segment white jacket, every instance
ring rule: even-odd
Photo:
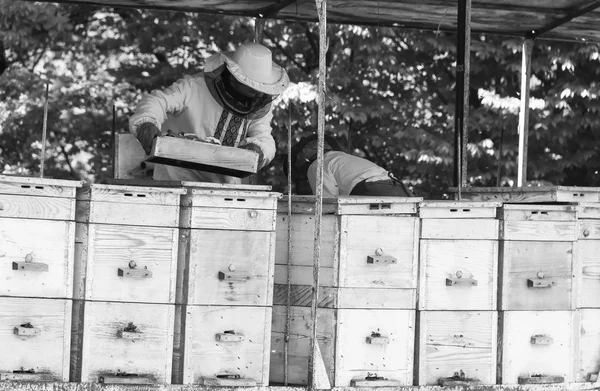
[[[228,112],[214,99],[209,90],[203,72],[192,76],[187,75],[163,91],[155,90],[148,94],[144,95],[129,122],[130,131],[135,135],[139,126],[143,123],[148,122],[152,123],[164,132],[171,130],[177,133],[194,133],[200,137],[215,137],[221,140],[222,145],[237,147],[244,139],[249,143],[257,144],[263,152],[266,166],[275,156],[275,143],[271,134],[272,106],[262,118],[240,117]],[[163,165],[155,165],[154,180],[178,180],[225,183],[241,183],[240,179],[233,177]],[[208,59],[204,70],[210,72],[222,64],[220,55],[214,55]]]

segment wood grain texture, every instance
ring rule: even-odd
[[[247,209],[252,208],[258,209],[275,210],[277,206],[277,200],[281,194],[277,193],[253,190],[223,189],[204,189],[190,188],[187,195],[182,196],[181,204],[185,206],[202,207],[212,207],[235,208]]]
[[[339,249],[340,287],[346,287],[367,288],[371,287],[388,288],[416,288],[418,257],[418,241],[419,219],[415,217],[375,216],[340,216],[340,251]],[[384,255],[394,257],[397,261],[393,264],[367,264],[367,256],[373,256],[379,252]]]
[[[90,205],[90,211],[88,219],[78,219],[78,221],[99,224],[109,224],[139,226],[172,227],[177,227],[179,224],[179,207],[175,206],[161,205],[141,204],[137,205],[124,203],[92,202]]]
[[[269,377],[269,360],[272,311],[270,307],[199,306],[186,306],[187,315],[183,369],[183,384],[197,384],[204,378],[213,378],[224,375],[238,375],[244,379],[252,379],[259,385],[267,385]],[[216,334],[231,331],[244,336],[240,342],[219,342],[216,338]]]
[[[550,186],[533,186],[531,187],[500,187],[468,188],[462,189],[461,196],[465,199],[477,201],[486,201],[495,200],[508,202],[596,202],[599,200],[600,188],[584,187]],[[450,188],[450,192],[457,192],[457,188]]]
[[[459,239],[482,240],[497,240],[499,236],[499,221],[490,219],[423,219],[421,223],[421,239]]]
[[[178,230],[174,228],[142,227],[91,224],[89,228],[87,247],[87,287],[85,295],[86,299],[90,300],[173,304],[175,300],[175,293],[177,258]],[[126,271],[149,271],[152,275],[147,278],[134,278],[118,274],[119,269]],[[136,265],[133,269],[129,267],[132,261]]]
[[[306,385],[308,378],[308,362],[310,347],[310,331],[312,320],[310,307],[291,307],[291,315],[289,350],[289,363],[288,372],[290,385]],[[284,346],[286,315],[286,306],[273,305],[270,364],[270,383],[277,383],[282,384],[284,380]],[[317,338],[325,366],[330,382],[333,382],[335,368],[334,361],[335,351],[336,321],[337,311],[332,309],[317,309]]]
[[[579,219],[600,219],[600,202],[592,202],[590,203],[584,202],[578,204],[578,215]]]
[[[496,374],[497,334],[498,314],[493,311],[421,311],[419,323],[418,385],[437,385],[439,379],[450,377],[456,372],[463,370],[467,378],[476,378],[483,384],[495,384]]]
[[[245,306],[272,305],[272,288],[274,276],[274,250],[272,243],[275,234],[271,232],[249,231],[218,231],[193,229],[190,233],[190,245],[188,267],[189,284],[185,296],[188,304],[215,305],[241,305]],[[228,280],[227,275],[232,275],[236,277]]]
[[[600,220],[579,220],[578,223],[578,240],[586,241],[587,240],[600,240]]]
[[[583,308],[600,308],[600,240],[586,240],[584,241],[579,241],[580,266],[582,270],[577,270],[578,281],[580,288],[579,294],[580,300],[577,306]]]
[[[334,386],[349,386],[352,379],[364,379],[368,374],[373,372],[390,380],[396,380],[402,385],[412,384],[415,319],[415,311],[405,310],[394,310],[342,309],[338,310],[335,360],[336,364]],[[373,333],[378,333],[387,338],[389,343],[384,345],[372,344],[367,343],[367,338]]]
[[[117,133],[115,136],[115,158],[114,177],[117,178],[131,179],[136,178],[144,178],[148,176],[145,170],[142,169],[141,164],[146,160],[147,156],[142,146],[133,133]]]
[[[576,345],[576,341],[573,335],[576,329],[575,313],[571,311],[507,311],[502,314],[502,357],[499,376],[501,384],[517,384],[519,376],[537,374],[557,376],[563,376],[566,382],[572,381],[575,362],[574,353]],[[536,335],[544,335],[553,339],[552,343],[548,345],[531,344],[531,337]]]
[[[140,204],[165,205],[178,206],[180,203],[180,196],[186,193],[186,189],[178,188],[152,187],[102,184],[91,184],[77,190],[77,199],[83,201]]]
[[[5,217],[51,220],[60,220],[71,221],[75,219],[75,198],[70,198],[48,197],[32,196],[12,195],[0,194],[0,218]]]
[[[19,370],[33,370],[39,374],[48,375],[48,380],[61,381],[69,381],[71,326],[71,313],[72,305],[71,300],[63,299],[44,299],[0,297],[0,361],[0,372],[11,372]],[[14,328],[27,323],[38,329],[40,333],[30,336],[19,336],[14,334]]]
[[[492,311],[496,309],[498,274],[498,242],[490,240],[422,240],[420,244],[419,310],[488,310]],[[448,285],[447,281],[459,281],[469,279],[475,280],[477,285],[463,284],[456,284]]]
[[[584,382],[590,381],[590,375],[597,375],[600,371],[600,309],[583,309],[577,311],[578,322],[579,326],[574,335],[574,338],[577,338],[577,350],[576,361],[577,365],[573,381]]]
[[[458,201],[426,201],[419,204],[419,216],[423,219],[453,218],[457,219],[464,218],[470,219],[475,218],[484,218],[495,219],[497,216],[497,210],[502,204],[498,202],[480,202]]]
[[[85,302],[85,317],[83,334],[81,382],[98,382],[101,375],[113,375],[119,371],[151,378],[156,383],[165,384],[170,383],[171,378],[173,343],[174,313],[174,306],[165,304],[113,303],[105,302]],[[131,321],[139,332],[138,338],[132,339],[118,336]]]
[[[313,282],[313,270],[312,266],[292,266],[291,279],[291,284],[296,285],[308,285],[312,286]],[[337,272],[334,268],[322,267],[319,272],[320,274],[320,279],[319,283],[320,287],[338,287],[338,276]],[[287,272],[287,265],[279,265],[275,264],[275,284],[287,284],[288,273]]]
[[[69,198],[75,198],[76,189],[83,186],[83,181],[63,180],[33,177],[16,176],[0,175],[0,194],[24,195],[31,196],[43,196]]]
[[[271,191],[273,186],[267,185],[237,184],[223,183],[198,182],[174,180],[154,180],[149,178],[147,179],[107,179],[108,184],[128,186],[147,186],[151,187],[190,188],[207,189],[230,190],[266,191]]]
[[[239,177],[245,177],[251,174],[256,174],[258,167],[258,153],[240,148],[229,147],[172,137],[159,137],[154,140],[152,151],[148,160],[152,162],[169,165]]]
[[[207,207],[193,207],[190,212],[189,223],[182,220],[182,228],[189,228],[225,230],[259,231],[275,231],[275,212],[271,210],[257,209],[213,208]]]
[[[0,221],[0,282],[0,296],[13,296],[63,298],[71,298],[73,293],[73,270],[75,223],[71,222],[42,220],[3,218]],[[20,270],[13,270],[13,263],[25,261],[30,258],[34,263],[42,263],[47,265],[48,271]]]
[[[573,285],[573,274],[574,244],[570,242],[503,241],[500,246],[501,280],[501,310],[565,310],[574,308]],[[528,280],[539,281],[549,286],[537,288],[528,286]]]
[[[294,214],[292,217],[291,247],[292,245],[292,265],[313,266],[313,258],[315,227],[314,216],[299,214]],[[321,262],[320,264],[322,268],[333,268],[337,264],[336,259],[337,255],[336,248],[339,242],[338,230],[339,222],[337,217],[332,215],[322,215],[321,242]],[[278,265],[287,265],[288,261],[288,228],[287,215],[278,213],[276,227],[276,244],[275,263]],[[305,284],[297,281],[297,284],[303,285]]]
[[[525,241],[575,241],[577,238],[577,223],[574,221],[503,221],[502,239],[506,240]]]

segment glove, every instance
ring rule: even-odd
[[[241,147],[244,149],[249,150],[256,152],[259,156],[258,161],[258,170],[262,169],[265,164],[264,158],[264,154],[262,150],[258,145],[251,143],[247,143]]]
[[[150,123],[144,123],[138,127],[137,134],[137,138],[141,144],[146,154],[150,154],[151,152],[153,141],[155,138],[161,136],[161,132],[154,124]]]

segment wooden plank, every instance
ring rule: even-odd
[[[573,308],[573,292],[572,270],[574,245],[569,242],[540,242],[518,241],[503,241],[501,245],[500,261],[501,265],[501,310],[565,310]]]
[[[519,140],[518,169],[517,182],[517,186],[522,187],[527,183],[527,161],[529,126],[529,106],[530,94],[531,72],[532,53],[534,42],[534,38],[527,38],[523,40],[522,51],[521,78],[520,82],[521,86],[519,118],[518,128]]]
[[[561,241],[566,241],[571,242],[576,240],[578,235],[577,228],[577,223],[574,221],[503,221],[503,227],[501,239],[509,241],[513,240],[518,241],[546,241],[550,242]]]
[[[152,170],[143,164],[148,156],[146,155],[142,146],[137,139],[132,133],[117,133],[115,136],[115,158],[114,177],[119,179],[124,178],[128,179],[139,178],[146,178],[152,176]]]
[[[575,341],[573,334],[576,329],[574,322],[574,312],[570,311],[505,311],[502,317],[502,359],[499,367],[500,371],[499,376],[501,384],[517,384],[519,376],[539,374],[549,376],[559,376],[564,377],[564,381],[569,382],[573,379],[574,358],[573,353]],[[547,336],[546,344],[531,343],[534,336]]]
[[[580,286],[580,301],[576,306],[583,308],[600,308],[600,240],[579,241],[579,249],[581,270],[575,274],[580,278],[579,284]]]
[[[2,380],[7,380],[7,373],[22,370],[33,370],[37,375],[45,376],[46,380],[59,381],[69,381],[71,312],[72,304],[70,300],[62,299],[14,298],[0,297],[0,353],[0,372],[5,372],[0,376]],[[15,334],[15,328],[26,324],[37,332],[20,336]],[[15,380],[24,380],[28,374],[23,374],[21,379]],[[8,376],[9,381],[12,376]]]
[[[0,275],[0,296],[13,296],[63,298],[71,298],[73,293],[73,268],[75,223],[60,221],[2,218],[0,222]],[[21,263],[47,265],[44,269],[37,270],[28,268],[15,270],[15,266]]]
[[[315,229],[314,216],[301,214],[294,214],[292,217],[291,247],[292,245],[292,265],[313,266],[313,254]],[[338,228],[339,222],[337,217],[333,215],[322,215],[321,240],[321,268],[332,268],[336,265],[337,249],[339,241]],[[282,214],[278,214],[276,226],[276,244],[275,263],[279,265],[288,265],[288,239],[287,216]],[[302,283],[298,282],[297,284],[305,285]]]
[[[579,219],[600,219],[600,203],[595,202],[593,203],[580,203],[578,206],[578,213]]]
[[[526,221],[575,221],[577,218],[578,207],[575,205],[553,205],[507,204],[502,207],[501,213],[501,217],[503,220]]]
[[[111,225],[100,225],[92,224],[89,228],[87,247],[87,284],[85,296],[87,300],[174,304],[175,300],[175,293],[177,257],[177,242],[178,230],[174,228],[142,227]],[[143,271],[145,275],[137,277],[128,272]]]
[[[231,190],[263,191],[272,191],[272,185],[233,184],[229,183],[221,183],[199,182],[175,180],[164,180],[142,179],[108,179],[107,184],[130,186],[168,187],[173,188],[183,187],[188,188],[208,189]]]
[[[8,217],[53,220],[75,220],[75,198],[49,197],[0,194],[0,217]]]
[[[596,240],[600,239],[600,220],[580,220],[578,223],[578,239],[583,241],[590,240]]]
[[[458,201],[426,201],[419,204],[419,215],[422,219],[431,218],[433,219],[446,218],[458,219],[463,218],[488,218],[495,219],[497,216],[497,210],[501,205],[501,203],[495,202],[480,202]]]
[[[499,221],[488,219],[423,219],[421,225],[421,239],[452,239],[475,240],[497,240],[499,236]]]
[[[79,201],[76,222],[95,224],[106,224],[136,226],[175,227],[179,227],[179,206],[165,205],[139,204],[108,202],[93,202]]]
[[[488,310],[492,311],[496,309],[498,256],[498,242],[489,240],[468,241],[450,240],[422,240],[420,244],[420,260],[419,310]]]
[[[275,212],[271,210],[259,209],[230,209],[199,207],[191,208],[189,221],[182,220],[181,225],[182,228],[226,230],[259,231],[275,231]]]
[[[336,213],[340,215],[381,215],[398,214],[417,215],[417,205],[423,199],[418,197],[371,197],[341,196],[337,198],[337,209]]]
[[[419,342],[418,385],[438,385],[439,379],[453,376],[459,369],[463,371],[467,378],[476,378],[483,384],[494,384],[496,375],[497,331],[497,312],[491,311],[421,311],[420,315],[419,328]]]
[[[222,208],[245,209],[253,209],[276,210],[277,196],[278,193],[256,192],[234,191],[205,191],[199,192],[195,190],[191,190],[188,194],[182,197],[181,204],[187,207],[205,207]]]
[[[61,180],[45,178],[4,175],[0,175],[0,194],[26,195],[49,196],[53,197],[74,198],[76,189],[83,186],[83,181],[67,180]]]
[[[335,378],[333,384],[337,386],[349,386],[352,379],[362,379],[373,373],[391,380],[396,380],[402,385],[412,385],[415,318],[415,311],[405,310],[339,309],[338,314],[335,359],[336,363]],[[382,344],[376,344],[373,339],[367,339],[375,336],[386,342]]]
[[[187,306],[186,336],[184,354],[184,361],[183,384],[196,384],[201,382],[203,378],[214,378],[226,375],[236,375],[243,379],[254,380],[259,385],[267,385],[269,376],[269,359],[272,309],[269,307],[199,306]],[[231,342],[219,342],[215,336],[226,331],[233,332],[237,335],[241,335],[241,339]]]
[[[306,386],[308,378],[308,364],[310,341],[310,328],[312,324],[311,307],[291,307],[290,339],[288,346],[289,351],[288,355],[289,363],[288,372],[289,384]],[[284,380],[284,346],[286,315],[286,307],[274,305],[273,310],[271,341],[270,368],[270,384],[277,383],[282,384]],[[317,338],[325,367],[329,376],[329,381],[333,381],[335,368],[334,361],[334,351],[336,330],[335,326],[336,322],[337,311],[332,309],[320,309],[317,312],[318,319],[317,324]]]
[[[85,187],[77,191],[77,199],[85,201],[102,202],[128,203],[135,204],[169,205],[176,206],[180,205],[180,196],[187,193],[187,189],[177,188],[145,187],[141,186],[122,186],[103,184],[94,184]]]
[[[171,137],[159,137],[154,140],[152,151],[148,160],[151,162],[197,170],[238,177],[244,177],[258,172],[258,154],[252,151],[243,149],[223,146],[179,138]]]
[[[500,201],[506,203],[525,203],[548,202],[598,202],[600,193],[600,188],[596,187],[544,186],[532,186],[528,187],[473,187],[462,189],[462,195],[464,199],[474,201]],[[450,188],[450,191],[456,193],[457,188]]]
[[[118,372],[136,375],[141,377],[153,379],[154,383],[168,384],[171,380],[174,316],[174,306],[165,304],[86,302],[82,352],[82,371],[81,382],[98,382],[101,376],[114,375]],[[136,328],[136,332],[127,332],[126,328],[131,328],[131,322]]]
[[[185,296],[187,304],[206,305],[238,305],[243,306],[272,305],[272,293],[270,289],[273,284],[274,250],[271,245],[274,233],[255,231],[218,231],[193,229],[190,234],[190,245],[188,266],[189,282]]]
[[[296,285],[308,285],[312,286],[313,280],[313,270],[312,266],[292,266],[291,279],[291,284]],[[336,269],[329,267],[322,267],[320,270],[320,281],[319,283],[320,287],[338,287],[338,274]],[[280,284],[287,284],[287,265],[281,265],[275,264],[275,283]]]
[[[340,286],[344,287],[365,288],[373,287],[386,288],[416,288],[418,253],[418,246],[415,233],[418,229],[419,219],[415,217],[385,216],[341,216],[339,249]]]
[[[310,307],[312,302],[312,285],[290,285],[290,305],[297,307]],[[338,308],[338,299],[339,289],[328,287],[319,287],[318,306],[320,308]],[[273,305],[287,305],[287,298],[288,284],[275,284],[274,289]]]
[[[574,336],[577,340],[577,350],[576,361],[577,365],[573,381],[584,382],[593,381],[594,375],[597,377],[600,370],[600,309],[583,309],[578,311],[577,315],[580,319],[579,326]]]

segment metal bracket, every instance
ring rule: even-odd
[[[42,272],[46,272],[50,269],[49,268],[48,264],[36,262],[30,262],[26,261],[16,262],[12,261],[12,269],[15,270],[31,271]]]
[[[531,278],[527,279],[527,286],[530,288],[549,288],[555,285],[556,283],[554,280],[550,279],[545,279],[545,273],[541,271],[539,273],[538,271],[536,278]]]
[[[37,336],[37,335],[41,334],[41,329],[33,326],[30,322],[26,323],[16,327],[14,327],[14,334],[18,336],[27,337]]]
[[[126,277],[138,279],[147,278],[152,278],[152,271],[148,270],[147,266],[141,269],[136,269],[137,265],[135,261],[131,260],[128,265],[129,269],[123,268],[118,268],[117,273],[119,277]]]
[[[533,335],[535,336],[531,336],[530,343],[533,345],[550,345],[554,342],[552,337],[545,335]]]
[[[384,252],[382,248],[377,248],[375,251],[375,255],[371,255],[367,256],[367,263],[370,264],[397,264],[397,260],[394,256],[384,255]]]
[[[243,282],[247,281],[251,279],[250,275],[246,272],[240,271],[219,271],[218,274],[218,279],[222,281],[233,282]]]
[[[244,335],[240,333],[236,333],[232,330],[227,330],[222,333],[218,333],[215,335],[215,339],[220,342],[242,342],[244,339]]]
[[[518,377],[518,384],[546,384],[563,383],[565,380],[563,376],[544,375],[540,374],[534,374],[530,375],[523,375]]]
[[[460,372],[455,372],[452,377],[444,378],[439,378],[437,383],[441,386],[467,386],[480,383],[480,380],[476,378],[470,378],[466,377],[466,375],[462,369]]]
[[[379,333],[374,332],[370,334],[372,335],[366,337],[366,342],[367,344],[380,345],[387,345],[390,343],[390,339],[387,337],[383,336]]]
[[[243,378],[239,375],[228,374],[226,375],[218,375],[215,377],[210,378],[208,377],[203,377],[199,380],[201,385],[210,386],[220,386],[224,387],[233,386],[256,386],[257,382],[253,379]]]
[[[142,333],[138,330],[137,326],[134,325],[133,322],[129,322],[127,326],[122,330],[118,330],[117,333],[117,337],[120,338],[130,340],[138,340],[142,338]],[[121,376],[126,376],[124,375],[118,375]]]

